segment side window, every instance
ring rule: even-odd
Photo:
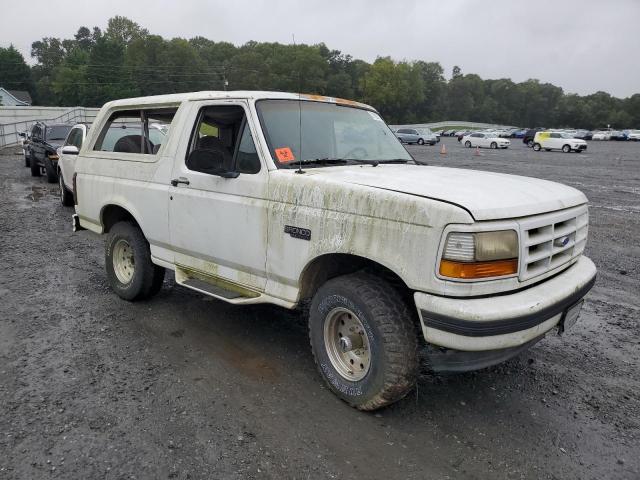
[[[70,131],[70,132],[66,139],[64,146],[67,146],[69,145],[76,146],[79,150],[80,146],[78,144],[78,140],[77,140],[80,135],[81,138],[81,129],[79,128],[75,128]]]
[[[168,109],[131,110],[118,111],[113,113],[103,128],[93,148],[96,151],[148,154],[154,155],[158,152],[168,133],[172,120],[178,108],[170,108]]]
[[[76,137],[75,137],[73,145],[77,147],[79,151],[80,150],[82,146],[84,139],[83,129],[82,128],[78,128],[77,130]]]
[[[236,162],[237,168],[240,173],[253,174],[260,172],[260,162],[252,135],[248,124],[245,121],[242,135],[240,139],[237,154],[237,160]]]
[[[188,169],[210,174],[220,174],[224,172],[236,171],[240,173],[257,173],[260,169],[260,162],[250,130],[245,120],[245,110],[240,106],[234,105],[204,107],[200,112],[192,136],[186,160],[186,165]]]
[[[410,133],[415,135],[419,135],[417,131],[415,130],[410,130]]]
[[[550,137],[553,138],[560,138],[560,134],[556,133],[551,133]]]

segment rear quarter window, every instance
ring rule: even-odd
[[[177,108],[165,108],[161,109],[127,110],[113,112],[101,131],[93,147],[93,151],[128,153],[154,155],[158,153],[167,136]]]

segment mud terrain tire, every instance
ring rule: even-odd
[[[315,360],[321,375],[331,390],[340,398],[355,408],[362,410],[375,410],[400,400],[414,387],[418,373],[418,349],[417,320],[398,291],[380,277],[366,272],[358,272],[329,280],[318,290],[312,300],[309,318],[309,336]],[[370,362],[364,377],[351,381],[334,366],[335,355],[330,352],[331,339],[327,340],[327,329],[335,317],[335,312],[346,312],[359,320],[368,344]]]
[[[152,263],[149,244],[138,226],[131,222],[118,222],[112,227],[107,236],[105,244],[105,268],[110,285],[117,295],[126,300],[132,301],[149,298],[157,293],[160,289],[164,279],[165,269]],[[120,255],[132,258],[127,269],[122,266],[119,259]]]

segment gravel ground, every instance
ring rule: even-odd
[[[585,154],[535,153],[516,140],[508,151],[484,151],[478,157],[452,139],[443,139],[449,153],[440,156],[439,147],[407,147],[419,158],[430,163],[526,175],[560,181],[584,190],[591,202],[591,227],[587,253],[599,267],[598,281],[586,301],[580,321],[563,337],[551,335],[521,356],[493,369],[455,376],[424,376],[409,398],[377,413],[362,413],[348,407],[327,391],[314,367],[303,320],[289,312],[270,306],[235,307],[178,287],[168,278],[160,294],[149,302],[127,303],[111,292],[105,280],[102,239],[88,232],[71,233],[70,209],[59,206],[57,187],[31,175],[13,148],[0,155],[0,363],[0,479],[65,478],[221,478],[382,478],[637,479],[640,475],[640,337],[637,317],[640,310],[640,143],[591,142]]]

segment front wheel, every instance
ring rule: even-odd
[[[419,138],[417,142],[418,144],[419,145],[424,145],[424,141],[421,137],[420,140]]]
[[[541,145],[539,143],[535,143],[533,146],[533,150],[536,151],[540,151],[541,149]]]
[[[529,140],[528,142],[527,140],[527,145],[528,147],[532,147],[534,144],[533,140]]]
[[[138,226],[130,222],[118,222],[111,229],[107,237],[105,245],[105,268],[110,285],[117,295],[126,300],[132,301],[151,297],[160,290],[165,273],[165,269],[154,264],[151,259],[149,244]]]
[[[496,142],[492,142],[490,145],[490,148],[493,149],[497,149],[497,144]]]
[[[329,280],[318,291],[312,301],[309,319],[309,334],[314,357],[321,375],[333,393],[352,406],[361,410],[374,410],[400,400],[412,389],[416,382],[418,369],[418,340],[415,320],[407,304],[396,290],[380,277],[364,272],[358,272]]]
[[[565,153],[570,153],[571,151],[571,147],[569,145],[565,145],[562,147],[562,151]]]
[[[53,164],[51,160],[47,158],[44,162],[47,179],[48,183],[54,183],[58,182],[58,175],[56,171],[56,167]]]
[[[471,146],[472,146],[470,141],[466,141],[465,143],[465,147],[467,148],[471,148]]]
[[[63,177],[61,172],[59,172],[58,177],[61,204],[64,206],[73,206],[73,196],[69,190],[66,187],[64,183]]]
[[[30,167],[30,160],[29,156],[25,153],[25,167]]]

